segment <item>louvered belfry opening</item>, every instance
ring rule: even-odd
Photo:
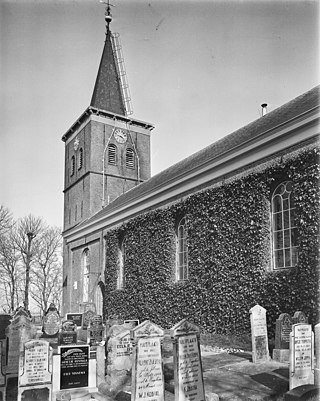
[[[108,147],[108,163],[111,164],[115,165],[117,162],[117,149],[115,145],[114,144],[110,144]]]
[[[133,150],[129,148],[126,152],[126,167],[130,168],[134,168],[135,166],[135,161],[134,152]]]

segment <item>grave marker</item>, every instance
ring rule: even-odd
[[[24,350],[20,355],[19,376],[18,401],[30,399],[36,400],[40,399],[44,401],[51,401],[52,385],[52,351],[47,341],[39,340],[30,340],[24,344]]]
[[[89,323],[87,334],[88,336],[88,340],[87,341],[91,347],[96,347],[104,338],[104,326],[102,323],[102,316],[100,315],[97,315],[93,316]]]
[[[59,313],[57,309],[53,303],[51,303],[47,311],[44,316],[43,321],[43,328],[42,326],[43,336],[41,337],[49,338],[53,338],[58,336],[58,334],[60,326],[60,317]]]
[[[82,325],[82,329],[84,330],[87,330],[88,326],[89,326],[90,322],[96,315],[95,311],[89,310],[83,313]]]
[[[68,345],[77,344],[77,327],[75,323],[73,321],[67,320],[62,323],[61,330],[60,329],[58,340],[59,338],[59,345]]]
[[[200,347],[200,328],[184,319],[174,326],[170,331],[171,336],[173,343],[173,358],[175,385],[175,401],[204,401],[205,397]]]
[[[314,384],[313,350],[314,348],[314,339],[311,325],[302,323],[292,325],[292,332],[290,336],[290,358],[289,381],[289,390],[302,385],[309,384]]]
[[[61,355],[60,370],[60,390],[87,387],[88,387],[89,381],[89,346],[87,345],[75,346],[60,346],[59,351]]]
[[[136,401],[140,400],[147,401],[164,401],[164,381],[161,350],[161,343],[163,339],[164,333],[163,329],[149,321],[145,321],[130,331],[134,346],[133,349],[134,360],[132,374],[132,389],[131,400]]]
[[[66,314],[66,320],[70,320],[74,322],[77,326],[78,327],[82,327],[82,319],[83,313],[70,313]]]
[[[293,324],[302,323],[308,324],[308,319],[304,313],[305,312],[300,311],[296,311],[294,314],[292,321]]]
[[[282,313],[276,321],[275,344],[275,348],[273,351],[273,358],[274,360],[282,363],[289,362],[289,351],[290,335],[292,328],[292,320],[290,315],[286,313]]]
[[[258,363],[268,361],[270,358],[269,353],[267,332],[266,315],[266,309],[256,304],[254,307],[250,309],[251,332],[252,338],[252,359],[253,363]]]

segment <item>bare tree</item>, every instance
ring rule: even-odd
[[[4,235],[7,230],[11,227],[13,223],[13,219],[11,214],[8,208],[7,209],[4,205],[0,205],[0,239],[1,241],[1,236]]]
[[[42,311],[44,315],[51,302],[55,303],[55,306],[59,308],[61,302],[62,280],[62,242],[61,229],[54,227],[47,227],[37,236],[37,245],[33,257],[32,282],[30,289],[30,293],[33,299]]]
[[[20,252],[22,257],[25,268],[25,283],[24,304],[25,308],[29,311],[29,298],[30,276],[30,270],[34,255],[35,255],[37,246],[38,246],[39,242],[36,238],[41,232],[45,227],[44,221],[40,217],[35,217],[30,214],[27,216],[18,220],[17,225],[16,233],[14,241]]]

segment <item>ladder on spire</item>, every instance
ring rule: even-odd
[[[132,114],[131,96],[130,94],[125,67],[124,59],[122,53],[122,48],[120,40],[120,36],[119,33],[112,33],[111,36],[112,40],[111,41],[116,61],[117,61],[118,75],[119,73],[121,87],[126,111],[125,111],[127,116]]]

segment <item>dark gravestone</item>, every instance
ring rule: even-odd
[[[6,339],[6,333],[5,335],[6,329],[9,325],[10,324],[11,316],[7,314],[1,314],[0,317],[0,340]]]
[[[43,387],[45,388],[37,388],[27,389],[23,390],[23,391],[21,395],[21,400],[24,401],[50,401],[50,391],[48,387]]]
[[[273,351],[273,360],[283,363],[289,362],[289,353],[290,335],[292,328],[292,320],[290,315],[286,313],[282,313],[276,321],[275,345],[275,349]]]
[[[72,321],[71,320],[67,320],[62,323],[62,325],[61,329],[59,333],[58,342],[59,340],[59,345],[68,345],[77,344],[77,328],[76,324]]]
[[[61,356],[60,369],[60,390],[68,389],[84,387],[88,387],[89,363],[89,345],[82,345],[80,346],[61,346],[60,349]]]
[[[50,338],[57,337],[58,335],[59,330],[60,326],[60,317],[59,313],[57,309],[53,303],[51,303],[47,311],[44,316],[43,321],[43,327],[42,329],[43,333],[43,337]]]
[[[18,393],[18,377],[10,377],[7,379],[6,394],[6,401],[17,401]]]
[[[77,326],[78,327],[82,327],[82,318],[83,314],[81,313],[69,313],[66,315],[66,319],[69,320],[73,321]]]
[[[294,314],[292,321],[292,325],[293,324],[301,323],[308,324],[308,319],[305,314],[301,311],[296,311]]]

